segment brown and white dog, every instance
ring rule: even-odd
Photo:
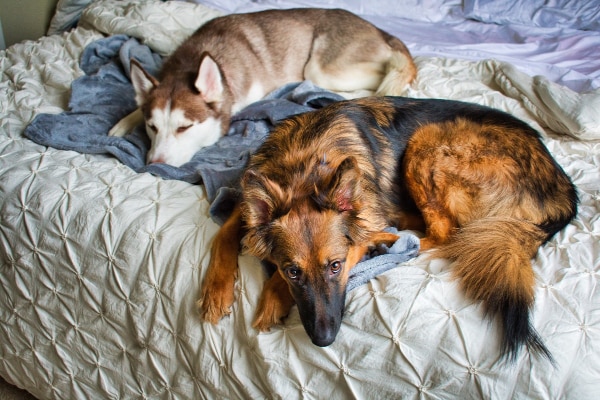
[[[318,86],[336,92],[370,91],[380,95],[400,95],[416,75],[416,68],[409,52],[402,42],[352,13],[337,9],[291,9],[228,15],[211,20],[202,26],[166,60],[157,79],[146,73],[136,61],[131,63],[131,76],[139,108],[116,125],[109,134],[113,136],[122,136],[145,120],[147,133],[152,143],[147,159],[148,163],[164,163],[179,166],[190,160],[200,148],[213,144],[228,131],[230,116],[283,84],[309,79]]]
[[[333,342],[339,329],[343,314],[348,273],[370,246],[393,243],[397,236],[383,231],[387,226],[424,231],[420,250],[434,249],[432,255],[455,260],[453,271],[468,297],[482,302],[488,316],[500,318],[503,335],[502,353],[514,360],[523,345],[551,359],[550,354],[531,324],[529,312],[534,300],[535,280],[531,262],[539,247],[575,217],[578,199],[574,185],[546,149],[537,132],[525,123],[501,111],[468,103],[440,100],[375,97],[335,103],[318,111],[297,116],[280,123],[250,160],[241,182],[243,199],[215,237],[199,304],[204,319],[215,324],[229,312],[234,300],[234,285],[238,270],[237,259],[241,241],[246,252],[276,266],[277,270],[265,284],[254,323],[256,329],[265,330],[280,322],[296,303],[305,329],[315,345],[326,346]]]

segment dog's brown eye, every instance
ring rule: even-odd
[[[288,267],[285,271],[287,275],[290,279],[294,280],[298,279],[301,274],[301,270],[295,267]]]
[[[187,130],[193,126],[191,124],[186,126],[181,126],[177,128],[177,132],[178,134],[181,133],[185,132]]]
[[[157,130],[156,126],[152,124],[148,124],[148,128],[153,132],[157,132]]]
[[[336,274],[340,272],[342,268],[342,263],[339,261],[335,261],[330,264],[330,269],[331,273]]]

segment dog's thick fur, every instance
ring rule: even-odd
[[[285,83],[308,80],[325,89],[337,92],[369,91],[381,95],[400,95],[416,75],[416,68],[408,50],[402,42],[352,13],[337,9],[291,9],[229,15],[214,19],[203,25],[166,60],[157,79],[146,73],[137,62],[131,63],[131,76],[139,109],[121,121],[111,130],[110,135],[121,136],[145,120],[147,133],[152,142],[148,157],[148,163],[160,162],[178,166],[190,160],[194,153],[203,147],[213,144],[228,130],[231,115]]]
[[[539,247],[575,217],[578,199],[574,185],[546,149],[536,131],[520,120],[497,110],[456,101],[410,99],[389,97],[360,99],[337,103],[318,111],[297,116],[281,123],[253,156],[242,179],[243,200],[216,237],[199,304],[205,320],[215,323],[228,312],[234,300],[234,284],[240,239],[246,252],[277,266],[277,270],[265,285],[254,324],[259,330],[267,330],[286,316],[293,303],[297,304],[304,327],[314,343],[323,347],[332,343],[339,329],[344,307],[345,286],[349,271],[371,245],[393,242],[397,237],[382,231],[387,226],[424,230],[421,250],[436,249],[431,254],[454,260],[454,273],[468,297],[481,302],[490,317],[499,317],[503,332],[502,353],[514,359],[523,345],[551,359],[550,354],[531,324],[529,313],[533,303],[535,280],[531,262]]]

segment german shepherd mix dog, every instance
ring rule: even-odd
[[[144,121],[151,144],[147,159],[148,163],[164,163],[179,166],[189,161],[197,151],[216,142],[229,128],[231,115],[286,83],[308,80],[325,89],[337,92],[369,91],[379,95],[400,95],[416,75],[416,68],[408,50],[402,42],[352,13],[337,9],[292,9],[228,15],[207,22],[177,48],[165,62],[157,79],[148,74],[134,60],[131,64],[131,76],[139,108],[116,125],[109,134],[113,136],[122,136]]]
[[[531,261],[540,247],[575,217],[578,200],[574,185],[546,149],[537,132],[525,123],[503,112],[486,107],[454,101],[381,97],[345,101],[282,121],[251,158],[241,182],[243,199],[216,236],[199,303],[204,320],[214,323],[229,312],[233,302],[240,239],[246,252],[276,266],[278,271],[266,282],[253,326],[263,331],[281,322],[295,302],[306,331],[316,346],[327,346],[335,340],[343,315],[348,272],[372,245],[393,243],[398,237],[382,230],[388,226],[425,231],[420,250],[436,249],[431,254],[454,260],[453,272],[469,298],[482,302],[489,317],[500,317],[503,333],[502,353],[515,360],[522,345],[551,359],[551,355],[532,326],[529,315],[534,299],[535,279]]]

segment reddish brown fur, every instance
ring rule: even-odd
[[[456,260],[454,272],[468,296],[483,302],[487,313],[501,316],[505,338],[503,350],[514,357],[523,343],[549,357],[549,353],[529,323],[528,312],[533,302],[535,280],[530,261],[540,246],[575,216],[577,196],[569,179],[554,161],[535,132],[525,124],[501,112],[464,103],[436,100],[384,99],[372,98],[334,104],[317,112],[298,116],[279,125],[252,159],[242,180],[243,200],[232,219],[243,222],[245,233],[241,242],[247,252],[278,266],[278,271],[265,286],[254,325],[263,331],[280,322],[294,302],[298,303],[303,324],[316,345],[332,341],[328,318],[338,318],[317,299],[308,313],[305,308],[307,297],[337,298],[335,292],[343,290],[350,270],[371,245],[394,242],[395,236],[381,231],[390,225],[406,229],[426,227],[421,249],[437,248],[432,254]],[[204,284],[204,317],[211,321],[220,318],[205,303],[224,288]],[[208,272],[209,278],[217,270],[231,271],[234,267],[222,265],[222,260],[214,258]],[[216,240],[234,240],[231,223]],[[302,285],[296,284],[296,271],[304,275]],[[234,289],[232,283],[226,290],[230,299]],[[336,273],[337,261],[341,261],[344,267]],[[343,295],[338,293],[337,301],[343,301]]]
[[[407,185],[426,223],[426,237],[421,240],[421,249],[438,248],[432,255],[454,260],[454,274],[469,297],[483,302],[489,315],[524,313],[533,306],[535,278],[531,266],[531,260],[548,237],[548,233],[539,228],[549,221],[569,219],[574,215],[573,206],[575,196],[570,181],[557,167],[541,143],[516,129],[459,119],[443,123],[424,126],[415,132],[406,149],[404,168]],[[549,357],[549,353],[533,329],[522,327],[524,333],[506,332],[503,347],[514,358],[518,349],[510,335],[518,337],[535,350]],[[539,190],[533,190],[527,185],[548,185],[548,181],[552,189],[545,193],[542,206]],[[511,331],[510,321],[504,320],[505,330]],[[511,298],[509,307],[503,303]],[[460,132],[460,140],[455,139]]]
[[[207,321],[215,324],[225,315],[230,313],[230,308],[234,300],[233,286],[236,279],[238,270],[237,265],[237,259],[240,247],[241,232],[241,221],[239,208],[236,208],[230,217],[220,229],[213,243],[211,250],[211,265],[219,267],[210,268],[203,282],[202,295],[197,304],[203,309],[203,318]]]
[[[529,154],[531,145],[517,132],[510,134],[496,126],[486,126],[464,120],[458,120],[442,124],[425,126],[415,133],[408,144],[405,157],[405,179],[416,203],[423,215],[427,227],[426,236],[421,242],[422,250],[441,246],[435,255],[457,260],[454,271],[455,276],[460,278],[466,293],[477,300],[486,300],[501,286],[512,296],[522,297],[528,305],[532,305],[534,279],[529,260],[534,256],[538,248],[545,240],[546,235],[533,225],[542,223],[547,217],[548,210],[535,207],[535,202],[529,195],[518,196],[506,191],[520,186],[524,175],[529,173],[516,164],[515,158],[535,157],[536,153]],[[507,140],[490,142],[486,140],[491,131],[499,137],[506,136]],[[535,163],[537,168],[544,168],[545,159]],[[483,263],[489,264],[489,268],[472,268]],[[461,142],[455,139],[456,132],[461,132]],[[563,212],[559,207],[556,212]]]

